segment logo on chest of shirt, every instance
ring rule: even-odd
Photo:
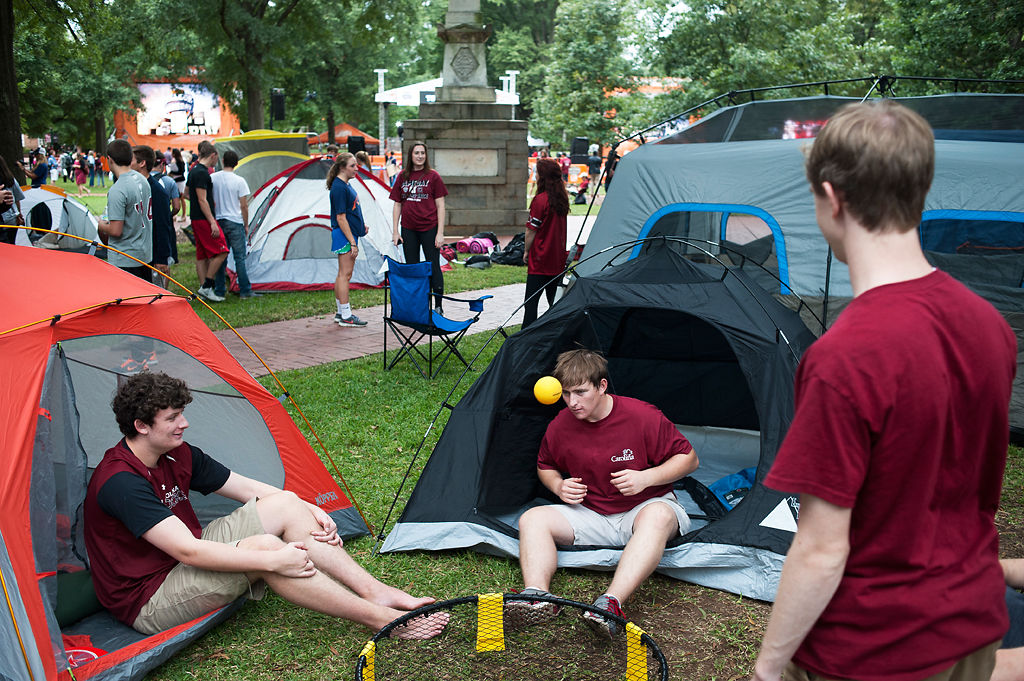
[[[187,495],[182,492],[178,485],[174,485],[171,490],[165,492],[162,502],[166,507],[172,510],[180,502],[188,500]]]
[[[612,456],[610,460],[613,462],[618,462],[633,461],[635,458],[632,450],[627,448],[622,451],[621,456]]]

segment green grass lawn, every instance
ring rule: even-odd
[[[371,524],[378,530],[433,418],[440,416],[419,456],[389,524],[393,524],[447,419],[448,411],[440,406],[462,372],[449,364],[435,380],[425,380],[408,367],[381,373],[379,355],[279,374],[317,430]],[[260,603],[247,603],[237,615],[151,674],[150,679],[172,681],[188,678],[216,679],[316,680],[351,678],[359,652],[372,633],[358,625],[310,613],[271,595]],[[769,612],[769,604],[655,575],[645,583],[626,607],[627,616],[653,636],[670,663],[671,678],[688,681],[737,679],[749,676]],[[351,555],[379,578],[418,594],[429,594],[442,599],[521,587],[517,562],[467,551],[372,555],[374,541],[366,536],[346,543]],[[572,625],[572,636],[538,644],[518,658],[514,653],[492,653],[494,664],[470,673],[462,669],[468,659],[453,652],[448,663],[432,671],[437,679],[561,679],[562,658],[591,655],[596,645],[588,629]],[[1011,447],[1001,507],[998,517],[1003,555],[1024,557],[1024,451]],[[607,583],[610,574],[583,570],[558,570],[551,590],[568,598],[590,602]],[[501,335],[488,344],[451,399],[454,404],[500,348]],[[477,354],[491,333],[468,337],[463,343],[468,358]],[[457,632],[451,632],[453,651]],[[446,638],[433,645],[443,648]]]
[[[333,290],[268,294],[245,300],[229,293],[224,302],[211,304],[215,311],[236,328],[251,325],[335,313],[335,300]],[[446,295],[454,295],[466,291],[525,282],[526,267],[498,265],[482,270],[455,265],[452,270],[444,274]],[[180,262],[171,268],[171,277],[192,291],[198,290],[198,283],[195,268],[195,249],[190,243],[178,243]],[[383,289],[356,289],[349,292],[352,308],[361,308],[383,304]],[[193,300],[192,307],[208,326],[215,331],[227,327],[201,300]],[[172,290],[181,290],[172,284]]]

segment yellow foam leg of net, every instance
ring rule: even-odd
[[[646,646],[641,642],[641,637],[645,632],[630,621],[626,623],[626,645],[627,649],[626,672],[626,680],[648,679]]]
[[[374,669],[375,641],[368,641],[360,653],[360,655],[366,658],[366,663],[362,670],[361,681],[375,681]]]
[[[503,598],[501,593],[478,594],[477,652],[492,651],[505,651],[503,620]]]

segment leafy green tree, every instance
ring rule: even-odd
[[[791,0],[785,3],[766,3],[759,0],[693,0],[684,11],[665,17],[664,32],[647,53],[660,72],[693,79],[697,84],[673,98],[682,106],[696,104],[708,95],[741,89],[865,76],[890,71],[895,49],[877,31],[878,18],[858,9],[876,11],[881,3],[867,0],[858,3],[839,0]]]
[[[266,128],[267,100],[271,88],[284,86],[294,73],[293,65],[299,60],[302,52],[317,49],[317,28],[325,18],[322,12],[328,10],[326,3],[297,0],[217,0],[212,2],[178,3],[173,17],[195,36],[196,51],[194,65],[201,68],[199,76],[213,92],[224,94],[238,92],[239,114],[245,128],[253,129]],[[337,2],[330,11],[339,11]]]
[[[94,0],[69,0],[58,3],[33,3],[26,0],[15,0],[14,62],[17,75],[18,109],[24,133],[37,135],[55,131],[63,142],[73,142],[103,150],[110,131],[113,110],[134,104],[138,93],[132,81],[141,73],[163,70],[154,66],[155,56],[149,56],[147,49],[149,18],[147,0],[119,0],[116,6]]]
[[[306,51],[296,65],[295,76],[290,78],[292,101],[299,111],[308,111],[307,117],[319,130],[321,124],[331,131],[339,118],[377,136],[378,108],[373,98],[377,88],[376,68],[388,68],[387,80],[392,83],[404,83],[435,76],[440,67],[441,45],[432,26],[428,29],[427,9],[413,0],[384,0],[371,3],[354,3],[343,11],[330,12],[322,18],[316,43],[320,49]],[[433,74],[426,76],[420,72],[424,68],[433,68]]]
[[[524,0],[485,0],[480,4],[484,22],[492,26],[494,32],[488,44],[488,66],[489,76],[496,86],[499,77],[509,70],[518,71],[516,88],[520,95],[520,108],[525,118],[530,118],[534,110],[535,101],[542,91],[552,44],[554,40],[556,12],[559,4],[558,0],[542,0],[535,2]]]
[[[631,68],[623,55],[623,47],[619,39],[622,34],[622,15],[620,3],[613,0],[563,0],[558,7],[554,42],[548,63],[548,70],[542,93],[535,102],[534,114],[530,123],[532,132],[550,141],[565,143],[571,136],[585,136],[595,141],[604,142],[611,140],[616,123],[607,94],[617,89],[629,89]]]
[[[891,0],[892,11],[886,15],[880,28],[886,32],[891,42],[902,47],[893,57],[894,68],[900,75],[1017,79],[1024,77],[1024,4],[1017,2],[999,2],[995,0],[959,0],[955,2],[934,2],[927,0]],[[937,86],[944,90],[949,86]]]
[[[491,80],[496,80],[508,70],[518,70],[516,88],[520,95],[520,108],[525,118],[530,118],[534,110],[536,100],[542,92],[551,48],[549,43],[534,43],[531,28],[524,26],[516,29],[506,29],[493,35],[488,46],[488,68]]]
[[[550,44],[554,39],[556,23],[556,12],[559,5],[559,0],[482,0],[481,11],[485,23],[493,27],[496,36],[508,30],[516,32],[525,29],[533,43],[539,45]]]

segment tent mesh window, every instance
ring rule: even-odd
[[[686,238],[696,240],[693,244],[671,243],[669,247],[697,262],[706,262],[718,257],[724,264],[740,266],[763,288],[769,291],[778,291],[780,271],[776,250],[775,236],[772,229],[764,219],[755,215],[736,212],[682,210],[665,213],[652,225],[648,233],[649,237],[666,236]],[[664,247],[660,242],[648,242],[643,248],[643,252]]]
[[[55,614],[60,596],[58,574],[79,573],[87,568],[83,533],[83,507],[87,474],[86,454],[80,442],[74,384],[60,346],[53,346],[48,360],[33,449],[33,463],[30,487],[30,519],[33,547],[37,573],[46,576],[38,581],[43,601],[49,605],[47,616],[51,641],[58,670],[65,670],[69,663],[64,655],[60,628]]]
[[[324,224],[308,224],[298,227],[289,237],[284,252],[283,260],[299,259],[320,258],[332,259],[336,257],[331,250],[331,229]]]
[[[258,231],[266,216],[274,199],[278,192],[277,188],[270,191],[253,213],[250,220],[249,233],[254,234]]]
[[[659,144],[674,144],[806,138],[814,137],[828,118],[840,107],[848,103],[858,102],[860,98],[821,96],[754,101],[719,109],[685,130],[658,141]],[[934,129],[936,139],[960,139],[998,141],[1024,141],[1024,132],[1020,128],[1020,122],[1024,117],[1024,98],[1012,95],[959,93],[950,95],[892,98],[922,115]]]
[[[90,470],[97,465],[106,451],[122,438],[109,406],[118,384],[144,364],[151,371],[162,371],[185,381],[192,393],[193,401],[187,406],[186,414],[189,424],[187,441],[212,455],[229,468],[242,474],[279,486],[284,485],[284,470],[279,456],[265,457],[250,456],[251,452],[276,451],[276,445],[263,417],[253,404],[202,363],[176,347],[152,338],[130,335],[103,335],[76,339],[62,343],[75,393],[92,397],[78,400],[81,444],[87,455]],[[202,523],[232,512],[239,504],[218,495],[196,495],[191,500]]]

